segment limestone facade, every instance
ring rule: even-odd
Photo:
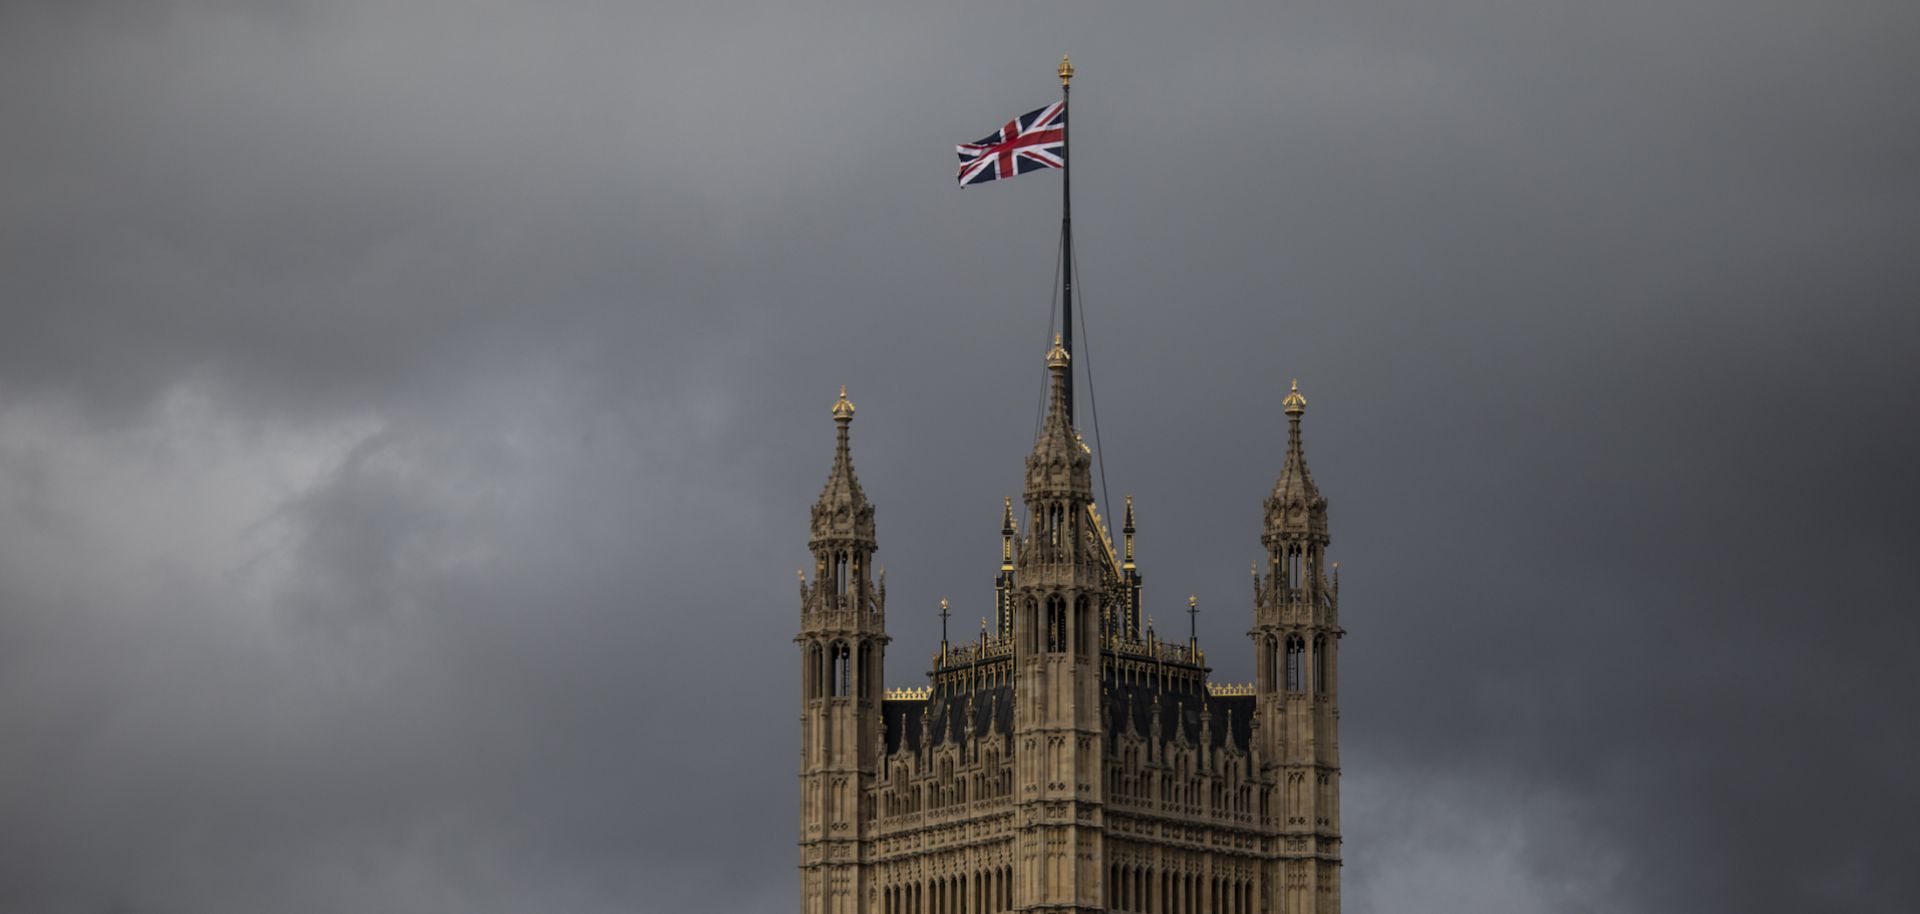
[[[1296,388],[1283,400],[1290,436],[1279,476],[1265,504],[1264,561],[1254,568],[1252,627],[1256,681],[1243,685],[1214,684],[1197,639],[1163,639],[1143,617],[1132,504],[1128,499],[1118,551],[1092,497],[1091,456],[1068,420],[1067,355],[1058,345],[1047,355],[1053,379],[1049,416],[1026,464],[1024,532],[1005,501],[994,617],[971,643],[940,642],[926,687],[885,690],[885,580],[873,573],[874,513],[854,473],[848,440],[853,407],[843,393],[833,409],[838,441],[827,485],[812,513],[813,574],[801,576],[801,909],[804,914],[988,914],[992,912],[1142,912],[1152,914],[1338,914],[1340,889],[1337,567],[1326,564],[1327,506],[1307,470],[1299,429],[1306,402]]]

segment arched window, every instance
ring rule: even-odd
[[[1303,680],[1304,642],[1299,637],[1291,636],[1287,639],[1286,646],[1285,677],[1287,691],[1292,692],[1303,691]]]
[[[1030,653],[1036,653],[1041,649],[1044,621],[1040,616],[1037,603],[1031,598],[1025,602],[1024,614],[1025,618],[1026,645],[1025,649]]]
[[[1256,674],[1262,691],[1269,691],[1273,689],[1277,675],[1278,657],[1277,640],[1269,635],[1259,641]]]
[[[1047,652],[1065,652],[1068,648],[1069,631],[1066,604],[1062,597],[1055,595],[1047,598]]]
[[[1328,690],[1328,666],[1326,656],[1327,642],[1324,636],[1315,637],[1313,644],[1313,655],[1312,659],[1314,691],[1316,695],[1326,695]]]
[[[806,685],[808,698],[820,698],[829,693],[829,689],[824,681],[827,671],[822,649],[818,643],[812,643],[808,650]]]
[[[857,671],[857,676],[854,683],[854,688],[860,690],[867,690],[867,684],[869,680],[873,647],[870,643],[863,643],[860,648]]]
[[[833,664],[831,687],[831,694],[836,697],[844,697],[850,694],[850,648],[843,642],[835,642],[832,648]]]
[[[1091,623],[1092,615],[1088,598],[1084,595],[1076,598],[1072,630],[1078,632],[1082,638],[1097,630]],[[1079,645],[1084,650],[1089,645]]]

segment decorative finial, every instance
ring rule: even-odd
[[[1070,356],[1063,346],[1060,334],[1056,334],[1053,345],[1046,354],[1048,368],[1066,368],[1069,362]]]
[[[1010,497],[1003,497],[1003,523],[1001,532],[1003,540],[1003,570],[1010,570],[1012,561],[1013,541],[1017,533],[1016,523],[1012,509]]]
[[[1068,55],[1063,55],[1062,61],[1057,69],[1057,73],[1063,85],[1063,88],[1068,87],[1075,71]]]
[[[847,398],[845,384],[840,386],[840,393],[837,401],[833,404],[832,413],[836,421],[850,421],[855,411],[855,407]]]
[[[1288,415],[1297,417],[1304,413],[1306,405],[1306,399],[1299,392],[1297,379],[1293,379],[1291,387],[1291,391],[1283,401],[1284,410]]]

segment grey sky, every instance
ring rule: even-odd
[[[1920,7],[1888,1],[834,4],[400,0],[10,2],[0,9],[0,834],[0,910],[35,912],[792,911],[796,894],[793,648],[806,513],[829,465],[837,384],[859,405],[853,446],[889,573],[892,683],[918,682],[947,596],[963,632],[989,607],[1001,495],[1017,495],[1040,382],[1058,215],[1057,174],[956,191],[951,147],[1053,98],[1059,53],[1074,54],[1076,232],[1109,491],[1135,495],[1149,612],[1175,627],[1192,592],[1219,680],[1249,678],[1247,564],[1258,556],[1258,503],[1280,466],[1285,382],[1302,379],[1309,461],[1330,503],[1349,631],[1341,664],[1350,912],[1909,912],[1919,903],[1913,597],[1920,401]]]

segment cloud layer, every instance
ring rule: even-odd
[[[0,21],[0,742],[0,909],[41,912],[790,911],[795,900],[793,634],[807,510],[829,464],[836,384],[859,404],[853,452],[878,517],[894,612],[890,681],[918,682],[944,596],[963,620],[987,612],[1001,496],[1017,494],[1040,382],[1058,211],[1054,175],[957,192],[948,149],[1049,98],[1058,53],[1075,55],[1076,233],[1107,491],[1136,495],[1148,600],[1171,620],[1193,592],[1218,679],[1248,679],[1246,564],[1257,556],[1258,502],[1279,468],[1285,382],[1302,379],[1309,459],[1330,503],[1350,635],[1342,648],[1349,911],[1910,911],[1917,696],[1906,670],[1920,627],[1908,609],[1920,409],[1920,125],[1911,116],[1920,15],[1907,3],[1616,3],[996,4],[929,10],[859,3],[119,2],[9,4]]]

